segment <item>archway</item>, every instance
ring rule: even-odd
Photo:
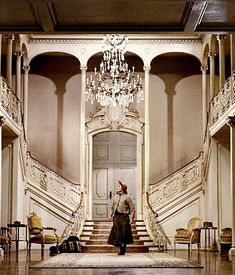
[[[112,198],[116,195],[116,190],[119,180],[126,183],[128,187],[128,193],[132,199],[135,206],[136,206],[136,199],[137,181],[136,181],[138,170],[137,172],[136,135],[130,133],[117,131],[105,131],[107,132],[100,133],[93,136],[93,145],[92,176],[92,218],[95,220],[107,220],[111,214]]]
[[[116,189],[118,177],[124,181],[131,182],[131,176],[135,173],[134,183],[128,185],[130,195],[135,197],[134,199],[137,219],[143,219],[143,166],[143,127],[144,123],[139,118],[138,114],[125,111],[123,120],[119,123],[113,122],[108,119],[106,110],[102,110],[85,123],[87,127],[86,132],[87,136],[86,159],[87,159],[86,166],[86,180],[84,185],[84,189],[87,194],[86,213],[87,219],[91,219],[96,215],[93,215],[94,210],[93,203],[93,185],[94,181],[93,179],[94,175],[93,171],[94,167],[93,158],[94,152],[93,148],[94,144],[94,139],[101,134],[104,136],[111,135],[117,136],[120,135],[129,138],[131,138],[133,143],[135,148],[132,147],[133,151],[128,146],[123,148],[128,150],[122,152],[127,154],[125,158],[129,158],[129,167],[124,164],[125,160],[121,163],[117,169],[120,169],[116,176],[116,178],[111,176],[111,181],[113,182],[112,189],[108,185],[106,191],[102,193],[106,198],[114,193]],[[101,158],[105,159],[105,152],[107,152],[107,147],[100,147]],[[115,167],[115,162],[111,164],[109,160],[105,160],[105,161],[110,167]],[[108,208],[109,206],[106,199],[106,211],[108,216]],[[136,159],[134,162],[131,158],[134,154]],[[100,167],[106,169],[106,176],[108,173],[108,168]],[[136,191],[131,191],[133,187]],[[124,142],[123,146],[127,145]],[[111,190],[112,194],[109,194]],[[107,179],[108,182],[108,175]]]

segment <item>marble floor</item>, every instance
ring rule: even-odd
[[[215,253],[202,251],[198,252],[194,250],[189,256],[187,250],[182,250],[176,251],[175,256],[186,259],[199,264],[203,266],[203,269],[193,268],[109,268],[103,269],[101,268],[85,269],[30,269],[29,267],[34,264],[39,263],[43,260],[41,257],[40,250],[33,250],[30,257],[28,256],[26,251],[19,251],[18,257],[13,251],[10,256],[4,257],[0,262],[0,274],[3,275],[9,274],[16,275],[32,274],[53,275],[71,274],[86,275],[104,275],[125,274],[130,275],[139,274],[143,275],[144,274],[150,275],[157,274],[171,275],[169,274],[196,275],[205,275],[210,274],[215,275],[219,274],[224,275],[235,274],[235,257],[232,259],[226,256],[222,256],[218,253]],[[44,260],[49,258],[48,252],[45,251]],[[173,251],[166,252],[170,255],[174,255]]]

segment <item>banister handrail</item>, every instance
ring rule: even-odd
[[[66,226],[60,238],[60,242],[61,242],[70,236],[72,236],[71,235],[80,237],[81,232],[82,230],[84,219],[84,194],[85,193],[81,192],[80,201],[78,205],[78,206],[74,212],[72,212],[72,216],[70,219],[70,220]]]
[[[149,194],[150,193],[146,192],[146,198],[147,204],[152,213],[157,217],[158,217],[158,213],[155,211],[153,209],[150,204],[149,199]]]

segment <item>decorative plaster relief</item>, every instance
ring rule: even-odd
[[[60,202],[63,201],[67,203],[73,207],[77,205],[80,200],[80,185],[76,185],[65,179],[61,177],[53,171],[43,165],[35,159],[31,157],[29,153],[27,155],[27,174],[29,179],[33,182],[35,187],[39,189],[42,189],[52,195],[56,197]]]
[[[196,159],[185,166],[172,175],[155,184],[150,185],[148,191],[149,197],[149,201],[152,208],[155,211],[164,205],[166,205],[173,200],[183,196],[187,192],[197,185],[202,184],[202,168],[203,156],[201,153]]]
[[[141,120],[137,111],[128,109],[123,110],[124,114],[123,112],[122,120],[118,122],[110,121],[107,115],[106,108],[102,108],[97,110],[97,112],[92,114],[92,115],[88,121],[86,121],[87,131],[87,133],[96,132],[94,131],[100,130],[104,130],[106,129],[107,131],[114,130],[125,130],[129,131],[130,130],[138,133],[142,133],[143,132],[142,127],[143,129],[144,122]]]

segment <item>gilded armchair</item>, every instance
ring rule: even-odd
[[[183,228],[180,228],[176,229],[176,233],[174,239],[174,253],[176,249],[176,244],[186,244],[188,245],[188,249],[190,252],[192,248],[192,244],[197,244],[199,250],[200,246],[200,235],[201,231],[202,223],[201,217],[194,217],[189,220],[187,229]]]
[[[12,238],[11,237],[10,230],[6,227],[1,227],[0,230],[0,245],[3,249],[5,253],[8,252],[10,252]]]
[[[42,255],[44,252],[44,248],[45,244],[56,244],[57,248],[59,243],[59,238],[57,234],[56,233],[56,229],[52,227],[44,227],[42,224],[42,220],[40,216],[35,213],[32,213],[28,218],[29,239],[29,254],[31,251],[31,245],[32,243],[41,244],[41,251]],[[45,234],[46,229],[54,232],[50,234]]]

